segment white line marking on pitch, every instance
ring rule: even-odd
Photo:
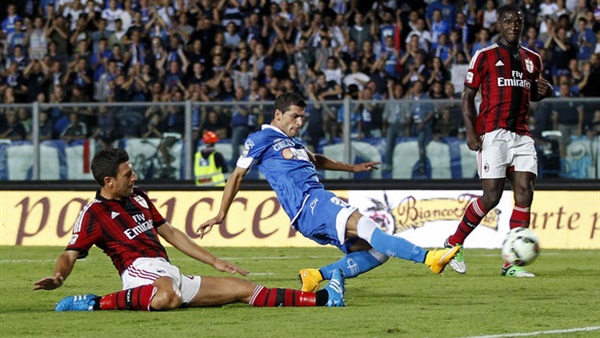
[[[600,330],[600,326],[594,326],[590,327],[586,327],[567,329],[558,330],[540,331],[525,333],[512,333],[492,335],[474,336],[466,337],[469,338],[492,338],[515,337],[519,337],[532,336],[546,334],[559,334],[579,332],[583,332],[596,331]]]

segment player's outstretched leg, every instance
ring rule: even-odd
[[[55,308],[55,311],[94,311],[94,306],[98,298],[98,296],[91,294],[84,295],[80,295],[70,296],[64,298],[58,302]]]
[[[348,254],[341,259],[331,264],[324,266],[319,269],[303,269],[299,271],[299,277],[302,286],[301,291],[316,292],[319,288],[320,283],[324,280],[330,280],[334,272],[341,269],[345,279],[349,278],[353,278],[363,273],[367,272],[384,263],[390,258],[373,249],[366,251],[357,251]]]
[[[448,263],[454,258],[460,249],[459,247],[430,251],[428,251],[402,238],[389,235],[382,231],[373,220],[367,217],[363,216],[358,220],[357,231],[359,237],[365,240],[377,251],[391,257],[396,257],[414,262],[423,263],[427,266],[436,274],[440,274]]]
[[[460,244],[453,245],[449,243],[449,239],[447,238],[444,244],[444,247],[447,248],[459,247],[459,250],[455,257],[449,263],[452,269],[453,269],[457,272],[463,274],[467,272],[467,268],[463,255],[463,246],[464,245]]]
[[[332,273],[330,281],[325,288],[328,294],[328,300],[325,306],[332,307],[340,307],[345,306],[345,300],[344,296],[345,290],[345,283],[343,275],[341,270],[337,270]]]
[[[322,290],[314,292],[306,292],[298,290],[279,288],[267,288],[261,285],[257,285],[249,299],[248,303],[253,306],[264,307],[297,306],[322,306],[337,307],[345,305],[344,294],[345,290],[343,273],[339,270],[333,273],[329,284]]]

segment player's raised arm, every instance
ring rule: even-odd
[[[79,254],[77,251],[67,250],[60,255],[56,262],[53,275],[41,279],[34,283],[34,287],[33,290],[52,290],[57,288],[61,286],[70,274],[73,268]]]
[[[158,233],[168,242],[180,251],[193,258],[204,263],[212,266],[219,271],[233,273],[239,273],[246,276],[249,272],[231,263],[218,258],[208,251],[197,244],[186,234],[180,230],[173,227],[168,221],[166,223],[157,228]]]
[[[206,221],[200,225],[196,232],[200,232],[200,239],[216,224],[222,223],[225,218],[232,203],[240,188],[242,180],[248,171],[248,169],[237,167],[235,169],[228,179],[223,192],[219,211],[216,216]]]
[[[334,160],[325,156],[321,154],[313,154],[307,150],[310,159],[313,163],[317,169],[332,170],[336,171],[359,172],[370,171],[378,169],[378,165],[382,162],[365,162],[357,164],[350,164]]]

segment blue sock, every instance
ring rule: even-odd
[[[319,268],[325,280],[330,280],[333,270],[341,269],[344,274],[344,278],[353,278],[374,268],[384,263],[379,260],[368,251],[359,251],[348,254],[338,261],[326,266]]]
[[[415,262],[422,263],[424,262],[427,251],[402,238],[392,236],[384,233],[381,229],[377,228],[373,231],[370,243],[373,248],[386,255],[392,257],[396,257]]]

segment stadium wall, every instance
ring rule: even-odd
[[[149,181],[140,182],[165,217],[174,225],[205,246],[256,247],[306,247],[317,246],[289,227],[289,219],[278,202],[275,195],[264,181],[245,182],[230,210],[229,215],[223,225],[213,228],[201,241],[195,231],[199,224],[217,213],[222,191],[200,190],[187,181],[170,184]],[[341,197],[378,222],[386,232],[408,239],[423,247],[439,247],[447,236],[453,232],[469,202],[482,193],[476,180],[460,181],[367,181],[359,183],[339,180],[325,183]],[[25,182],[0,185],[0,245],[34,246],[39,245],[65,246],[70,237],[73,224],[81,208],[91,200],[97,187],[88,181],[70,181],[68,187],[55,181]],[[534,197],[531,226],[540,237],[542,248],[555,249],[600,249],[600,182],[553,181],[539,183]],[[508,229],[508,223],[512,210],[512,192],[506,190],[498,206],[492,210],[464,245],[468,248],[499,248]]]

